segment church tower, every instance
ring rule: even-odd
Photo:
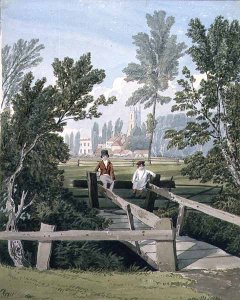
[[[140,104],[138,108],[134,107],[130,107],[129,117],[128,122],[128,126],[127,135],[128,137],[131,133],[132,129],[136,126],[137,126],[141,128],[141,109]]]

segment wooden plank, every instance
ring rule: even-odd
[[[127,206],[127,215],[129,224],[130,230],[135,230],[134,223],[134,221],[133,216],[131,212],[131,208],[129,204]],[[139,244],[136,240],[135,242],[135,244],[137,251],[137,253],[141,254],[139,253],[141,253],[140,249]]]
[[[124,210],[127,211],[127,207],[128,203],[130,205],[132,214],[139,220],[145,224],[147,224],[149,226],[154,228],[156,225],[160,220],[161,219],[154,214],[145,210],[134,204],[128,202],[123,199],[114,193],[107,189],[99,185],[98,186],[99,192],[106,196],[107,198],[111,199],[113,203],[114,203]]]
[[[150,188],[155,192],[160,195],[172,201],[191,208],[222,220],[230,223],[233,224],[240,226],[240,217],[221,210],[217,209],[214,208],[205,204],[193,201],[179,196],[172,193],[165,189],[157,187],[157,186],[150,184],[149,183]]]
[[[0,240],[24,240],[46,242],[59,240],[62,241],[97,241],[102,240],[110,241],[108,240],[131,241],[149,240],[170,241],[174,239],[173,234],[171,230],[154,230],[148,230],[120,231],[122,230],[114,231],[74,230],[65,231],[49,232],[0,232]]]
[[[98,191],[97,176],[95,172],[87,172],[88,183],[89,201],[89,207],[92,208],[99,208],[98,193]]]
[[[153,213],[155,201],[157,197],[157,194],[148,189],[147,196],[145,200],[144,208],[148,211]],[[151,179],[150,183],[155,184],[153,185],[159,186],[160,182],[160,174],[156,174],[156,176],[152,178]]]
[[[173,240],[169,241],[160,242],[156,240],[156,262],[158,266],[158,269],[162,271],[168,271],[172,272],[176,271],[177,267],[176,241],[175,236],[172,226],[172,222],[171,219],[165,218],[163,218],[159,224],[157,226],[158,229],[172,231],[174,238]]]
[[[128,180],[116,180],[114,183],[114,189],[132,189],[132,182]],[[73,180],[73,187],[82,188],[88,188],[88,184],[86,179],[82,179],[84,180]],[[175,188],[175,182],[170,180],[161,180],[159,184],[159,187],[168,188]],[[99,184],[101,184],[100,180],[96,182]]]
[[[38,246],[37,259],[37,264],[36,266],[39,271],[40,269],[40,271],[49,269],[49,265],[52,248],[52,242],[50,241],[47,242],[39,242]],[[41,224],[40,232],[53,232],[55,229],[55,225],[50,225],[42,223]]]
[[[184,219],[186,208],[184,205],[180,204],[179,206],[179,210],[178,215],[176,229],[176,235],[179,236],[181,235],[181,233],[183,225]]]

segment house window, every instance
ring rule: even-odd
[[[84,143],[84,146],[86,146],[86,143]]]

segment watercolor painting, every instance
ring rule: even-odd
[[[129,0],[1,0],[0,57],[0,278],[0,299],[67,299],[114,300],[221,299],[238,300],[240,292],[240,85],[240,1],[189,1]]]

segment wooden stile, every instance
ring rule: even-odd
[[[127,213],[129,224],[130,230],[135,230],[134,223],[134,221],[133,216],[131,212],[131,208],[129,204],[127,206]],[[140,249],[139,244],[136,240],[135,242],[135,245],[138,253],[141,254],[141,250]]]
[[[176,271],[177,267],[176,245],[175,233],[176,232],[174,232],[171,219],[167,218],[163,218],[156,226],[156,229],[163,230],[167,230],[172,232],[173,238],[171,241],[165,241],[160,242],[156,240],[156,252],[158,269],[161,271]]]
[[[89,207],[92,208],[99,208],[98,191],[97,176],[95,172],[87,172],[88,189],[89,197]]]
[[[184,219],[186,208],[185,206],[180,204],[179,206],[179,210],[178,215],[176,229],[176,235],[179,236],[181,235],[183,225],[184,221]]]
[[[148,189],[147,195],[144,206],[147,211],[152,212],[153,212],[154,208],[155,201],[157,197],[157,194]],[[155,185],[158,186],[160,185],[160,174],[156,174],[156,176],[150,179],[152,180],[149,182]]]
[[[39,242],[38,246],[37,259],[37,264],[36,266],[39,271],[40,269],[40,271],[49,269],[49,265],[52,248],[52,241],[46,241],[44,242]],[[50,225],[42,223],[41,224],[40,232],[53,232],[55,229],[55,225]]]

